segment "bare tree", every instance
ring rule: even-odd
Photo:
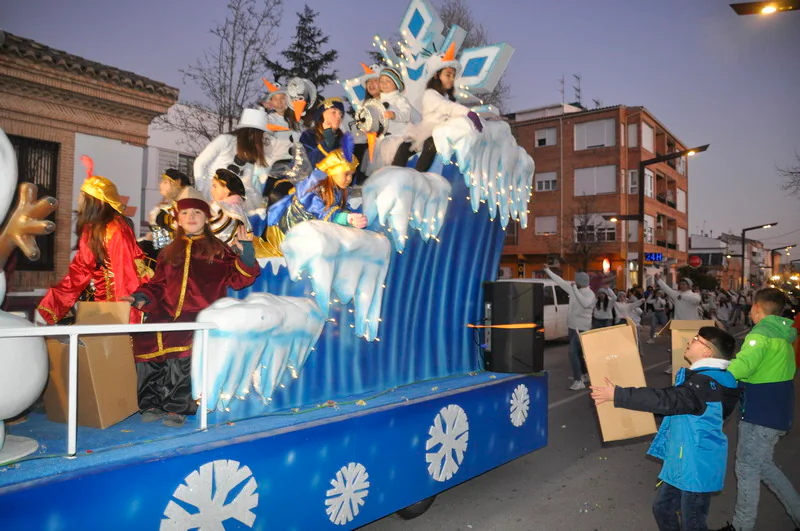
[[[465,0],[444,0],[440,7],[440,16],[446,29],[455,24],[468,32],[462,45],[462,49],[484,46],[490,43],[488,32],[482,24],[476,23],[473,15]],[[502,113],[511,93],[510,87],[505,83],[502,76],[491,93],[480,96],[484,103],[497,107]]]
[[[189,67],[181,70],[184,80],[196,84],[203,93],[204,101],[181,102],[156,121],[157,127],[167,131],[178,131],[186,134],[191,149],[196,152],[217,136],[232,129],[245,106],[255,104],[262,84],[261,79],[264,67],[260,55],[275,44],[282,16],[283,0],[229,0],[226,20],[210,30],[218,41],[216,46],[208,50]]]
[[[609,239],[608,234],[600,224],[604,221],[600,215],[596,213],[594,196],[583,195],[575,199],[573,208],[565,213],[562,223],[561,240],[556,239],[550,244],[563,250],[559,257],[562,262],[569,264],[581,271],[588,271],[590,263],[604,254],[603,246]],[[559,254],[558,250],[554,248],[550,254]]]
[[[778,168],[778,172],[785,180],[781,187],[785,191],[789,192],[790,194],[800,198],[800,155],[796,154],[797,164],[786,168]]]

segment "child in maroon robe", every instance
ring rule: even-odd
[[[209,205],[202,199],[191,197],[177,201],[178,227],[174,241],[162,250],[152,282],[139,288],[130,298],[132,304],[147,314],[146,323],[194,322],[199,312],[226,295],[228,288],[241,289],[252,284],[260,273],[260,267],[256,261],[250,234],[240,229],[238,236],[238,255],[212,234],[208,222],[210,215]],[[193,332],[181,332],[132,334],[138,381],[138,398],[143,423],[162,419],[166,426],[181,426],[185,421],[185,415],[194,415],[198,406],[192,398],[191,371],[191,355]]]

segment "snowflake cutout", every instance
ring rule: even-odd
[[[512,424],[516,427],[521,427],[525,422],[528,416],[530,401],[530,397],[528,389],[524,384],[520,384],[514,389],[510,402],[510,419]]]
[[[426,461],[428,465],[428,472],[434,480],[442,482],[449,480],[458,470],[462,462],[467,448],[469,424],[465,411],[457,405],[452,404],[440,410],[428,432],[430,436],[426,443]],[[438,447],[435,451],[428,451]]]
[[[179,504],[174,500],[170,500],[164,512],[165,519],[161,520],[160,531],[185,531],[189,530],[208,531],[225,531],[224,521],[234,519],[251,528],[257,518],[253,510],[258,504],[257,484],[249,468],[234,460],[217,460],[203,465],[184,478],[184,484],[179,485],[173,494],[174,498],[184,505]],[[238,489],[238,493],[229,500],[230,493]],[[191,513],[184,508],[190,506],[194,509]]]
[[[359,463],[352,462],[337,471],[335,478],[330,481],[333,488],[326,492],[327,497],[325,501],[326,511],[331,522],[337,525],[345,525],[350,522],[358,515],[361,506],[365,505],[364,498],[368,496],[369,476],[364,466]]]

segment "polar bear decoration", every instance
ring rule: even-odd
[[[39,337],[0,338],[0,464],[15,460],[36,451],[39,443],[29,438],[6,435],[4,420],[21,414],[41,395],[48,377],[48,356],[44,338]],[[18,206],[8,218],[0,236],[0,303],[6,296],[6,278],[2,268],[16,246],[31,260],[39,259],[39,251],[33,236],[49,234],[56,228],[54,222],[43,220],[56,209],[56,200],[50,196],[36,201],[37,189],[34,184],[24,183],[19,186]],[[0,129],[0,219],[6,218],[17,184],[17,168],[15,151],[5,133]],[[33,323],[20,317],[0,311],[0,328],[32,327]]]

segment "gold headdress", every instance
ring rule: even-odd
[[[359,162],[353,153],[354,145],[352,135],[348,132],[343,135],[341,143],[342,147],[331,152],[321,161],[317,164],[317,168],[321,170],[329,175],[333,175],[345,171],[355,171],[358,166]]]
[[[93,160],[89,157],[83,154],[81,161],[87,169],[88,176],[81,186],[80,190],[90,196],[110,205],[115,210],[122,215],[126,207],[121,200],[115,184],[105,177],[92,175],[93,169]]]

